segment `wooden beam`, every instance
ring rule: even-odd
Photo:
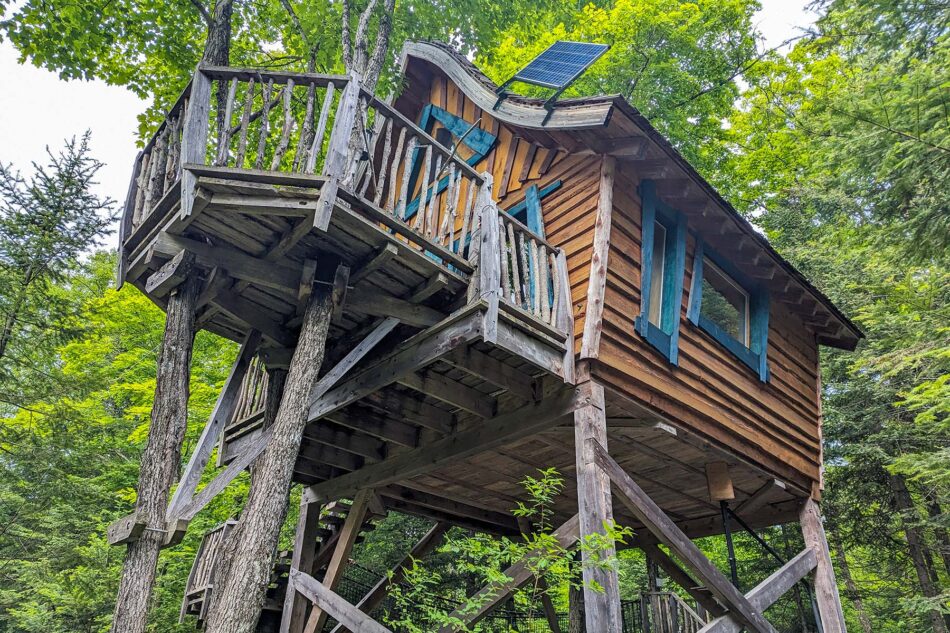
[[[298,459],[314,464],[331,466],[346,471],[352,471],[362,467],[364,462],[363,458],[350,452],[340,450],[334,447],[302,437]]]
[[[180,250],[177,254],[154,273],[147,278],[145,285],[145,292],[156,297],[163,297],[185,280],[190,273],[195,260],[194,255],[184,250]]]
[[[391,485],[378,489],[379,495],[385,498],[396,499],[446,512],[446,513],[499,525],[506,531],[518,531],[517,521],[508,513],[502,513],[480,508],[455,500],[400,485]]]
[[[777,479],[770,479],[751,495],[737,506],[734,511],[738,515],[743,517],[752,514],[761,507],[780,497],[788,494],[784,483]]]
[[[350,283],[354,285],[375,271],[383,267],[389,261],[398,255],[398,248],[393,244],[387,243],[371,256],[362,262],[354,266],[354,272],[351,274]]]
[[[531,580],[534,576],[534,568],[529,561],[533,558],[544,554],[536,552],[531,552],[522,560],[509,567],[504,573],[511,579],[503,584],[492,584],[482,589],[474,595],[469,602],[478,606],[473,610],[456,609],[450,616],[463,622],[465,626],[469,627],[482,619],[520,587]],[[555,530],[553,534],[561,547],[567,549],[579,538],[580,530],[580,521],[577,514]],[[438,633],[449,633],[457,629],[451,627],[442,627]]]
[[[403,376],[434,361],[455,347],[475,338],[479,333],[478,325],[468,318],[450,324],[435,334],[429,331],[423,332],[409,340],[404,346],[339,386],[312,402],[308,416],[310,422],[342,408],[371,393],[394,382]]]
[[[765,611],[816,567],[817,561],[814,550],[806,549],[793,558],[746,594],[747,599],[753,607],[760,611]],[[702,628],[698,633],[740,633],[743,626],[728,614],[717,618]]]
[[[595,456],[596,463],[607,473],[622,502],[655,537],[669,548],[674,555],[690,568],[700,582],[704,584],[722,604],[734,612],[744,626],[757,633],[776,633],[774,627],[747,600],[698,548],[620,467],[609,455],[600,443],[592,439],[587,442]]]
[[[828,546],[818,506],[814,500],[809,498],[804,504],[800,512],[800,522],[805,543],[816,555],[817,563],[814,583],[815,587],[815,597],[824,633],[846,633],[846,626]]]
[[[347,409],[340,411],[336,411],[327,416],[326,419],[341,426],[352,429],[394,444],[410,448],[416,448],[419,443],[419,433],[415,427],[402,421],[381,416],[369,411]]]
[[[415,561],[423,558],[440,544],[444,535],[451,527],[450,523],[438,522],[418,541],[404,558],[394,566],[391,573],[379,580],[375,586],[369,590],[357,604],[356,608],[365,613],[371,613],[385,598],[390,586],[401,582],[405,576],[405,572]],[[330,633],[351,633],[349,629],[341,622]]]
[[[641,544],[641,549],[664,570],[669,577],[681,587],[707,611],[717,616],[722,615],[725,611],[706,589],[699,584],[668,555],[654,543]]]
[[[298,519],[291,564],[291,569],[311,575],[314,573],[313,565],[317,544],[317,533],[320,527],[321,504],[309,503],[301,501]],[[289,589],[286,591],[280,626],[279,633],[302,633],[306,618],[307,604],[298,593]]]
[[[540,397],[540,382],[516,368],[472,347],[458,348],[445,357],[445,361],[454,366],[467,372],[480,377],[498,387],[502,388],[527,401],[537,401]]]
[[[350,274],[350,267],[343,265],[339,265],[336,269],[333,282],[333,286],[331,295],[332,299],[333,310],[331,316],[331,322],[338,324],[342,321],[342,316],[348,293],[348,286]]]
[[[497,410],[497,400],[492,396],[462,384],[434,371],[425,371],[420,373],[410,373],[400,378],[398,382],[417,391],[451,405],[484,418],[491,418]]]
[[[587,383],[591,396],[589,403],[574,412],[575,453],[580,539],[605,532],[605,526],[613,521],[610,480],[605,472],[597,464],[593,446],[601,446],[607,441],[605,402],[603,386],[594,383]],[[601,631],[607,633],[619,633],[623,630],[620,606],[619,582],[616,570],[597,566],[592,563],[590,550],[584,549],[582,555],[584,564],[582,569],[586,627],[587,631]],[[601,559],[612,560],[617,554],[612,545],[597,553]]]
[[[293,590],[301,593],[314,604],[314,609],[330,614],[335,619],[350,629],[359,633],[393,633],[388,629],[381,625],[311,576],[296,570],[291,570],[288,591]]]
[[[382,340],[386,337],[399,322],[399,318],[389,317],[382,321],[340,361],[329,371],[318,380],[311,394],[311,402],[316,401],[323,397],[330,389],[340,381],[345,374]]]
[[[324,576],[322,586],[331,591],[335,589],[342,579],[344,567],[365,519],[371,497],[375,494],[372,490],[364,489],[355,496],[350,507],[343,525],[340,529],[340,535],[329,564]],[[315,633],[322,630],[329,613],[316,602],[304,628],[304,633]]]
[[[554,425],[556,421],[589,401],[589,395],[577,390],[572,390],[479,423],[467,430],[459,432],[416,449],[395,456],[332,480],[313,485],[306,492],[314,499],[339,498],[344,497],[362,488],[384,485],[431,471],[448,462],[455,461],[489,450],[532,434]]]
[[[256,329],[273,342],[284,347],[294,347],[296,343],[296,336],[291,333],[283,323],[273,317],[256,304],[231,292],[221,292],[211,300],[211,304],[232,317],[246,324],[252,329]]]
[[[223,428],[231,419],[245,377],[260,343],[261,337],[259,332],[252,330],[246,337],[233,364],[229,375],[215,405],[211,415],[205,426],[166,511],[166,522],[174,519],[181,508],[190,502],[210,458],[214,447]]]
[[[439,272],[433,274],[426,280],[413,289],[410,293],[408,299],[409,303],[420,303],[448,287],[448,278],[443,272]]]
[[[360,289],[354,289],[349,295],[347,301],[347,309],[372,316],[392,316],[409,325],[422,328],[429,327],[441,321],[445,316],[441,311],[426,306],[415,304],[392,296]]]
[[[413,398],[403,396],[392,390],[374,392],[364,398],[361,402],[384,412],[391,412],[398,411],[401,418],[445,435],[452,432],[456,425],[456,415],[452,412]]]
[[[728,463],[721,461],[706,463],[705,469],[710,500],[717,503],[721,501],[729,501],[735,499],[735,494],[728,468]]]
[[[611,226],[611,220],[613,209],[613,192],[616,160],[611,156],[604,156],[602,160],[598,193],[598,203],[594,226],[593,249],[591,260],[591,271],[588,282],[585,324],[582,339],[580,358],[597,358],[599,354],[600,339],[603,327],[603,316]]]
[[[386,444],[373,436],[343,428],[326,420],[326,422],[310,426],[304,431],[304,438],[330,446],[338,448],[373,461],[378,461],[384,458],[386,454]]]

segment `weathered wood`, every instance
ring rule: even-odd
[[[588,283],[586,311],[580,358],[597,358],[599,354],[601,336],[603,329],[603,316],[607,277],[608,257],[610,250],[611,220],[613,212],[613,198],[615,166],[615,159],[611,156],[603,156],[601,163],[598,204],[594,228],[593,252],[591,258],[591,271]]]
[[[164,296],[184,281],[193,270],[194,255],[182,249],[174,257],[146,280],[145,288],[147,293],[160,297]]]
[[[529,563],[533,557],[544,556],[543,552],[532,551],[524,559],[516,563],[503,572],[511,579],[502,585],[485,587],[474,595],[470,602],[478,606],[472,610],[457,609],[449,616],[460,619],[468,628],[477,623],[503,602],[515,591],[534,577],[533,566]],[[580,523],[579,516],[575,515],[556,529],[553,533],[559,544],[563,548],[569,548],[580,536]],[[442,627],[438,633],[449,633],[457,629],[451,627]],[[597,630],[607,631],[607,629],[592,629]]]
[[[444,359],[456,367],[486,380],[497,386],[506,390],[527,401],[535,401],[540,399],[540,383],[520,370],[473,348],[456,348]]]
[[[319,117],[318,123],[306,160],[304,171],[309,174],[314,173],[317,161],[321,151],[329,115],[332,106],[335,89],[335,85],[332,81],[327,84],[326,90]]]
[[[257,150],[254,162],[254,169],[258,170],[262,169],[265,156],[266,146],[269,133],[269,113],[272,106],[271,97],[274,83],[274,79],[269,79],[263,87],[262,98],[262,105]]]
[[[420,560],[426,556],[440,544],[445,533],[452,527],[449,523],[437,522],[413,547],[407,555],[393,567],[391,573],[379,580],[375,586],[369,590],[357,604],[356,608],[365,613],[371,613],[384,600],[391,585],[400,583],[405,576],[405,572],[415,561]],[[343,624],[338,624],[330,633],[353,633]]]
[[[252,329],[257,329],[266,337],[280,346],[287,347],[292,347],[296,340],[295,336],[283,323],[276,320],[255,304],[239,296],[228,293],[220,293],[210,301],[213,305],[236,319],[245,323]]]
[[[309,395],[310,402],[319,401],[332,387],[338,383],[347,372],[392,331],[399,322],[397,317],[388,317],[382,321],[342,359],[315,384]]]
[[[604,534],[605,526],[613,522],[613,515],[609,477],[597,464],[593,446],[606,444],[607,435],[604,391],[602,386],[595,383],[588,383],[582,388],[589,393],[589,402],[574,412],[574,426],[579,526],[581,540],[595,534]],[[584,564],[583,569],[585,616],[587,630],[609,633],[621,633],[623,626],[620,605],[619,583],[616,570],[598,567],[590,560],[591,552],[584,548],[582,555]],[[599,559],[608,561],[616,556],[615,548],[610,546],[597,553]],[[595,587],[603,587],[602,591],[597,591]]]
[[[199,279],[192,275],[169,297],[164,335],[159,355],[155,399],[153,404],[148,442],[142,455],[136,505],[137,520],[153,530],[144,530],[139,539],[129,544],[120,580],[116,608],[111,629],[112,633],[144,633],[149,602],[155,579],[157,559],[165,539],[165,513],[171,487],[176,479],[187,423],[187,407],[195,315],[194,308],[198,293]]]
[[[419,373],[410,373],[398,379],[398,382],[421,393],[484,418],[489,418],[493,416],[498,408],[496,399],[475,389],[465,386],[460,383],[440,374],[430,371]]]
[[[313,564],[317,544],[316,540],[320,526],[321,504],[309,503],[301,500],[300,506],[291,563],[291,569],[310,575],[314,573]],[[286,592],[280,625],[279,633],[302,633],[306,621],[307,605],[302,596],[289,587]]]
[[[806,546],[814,552],[817,558],[817,563],[814,582],[815,598],[820,616],[824,633],[846,633],[846,626],[834,571],[818,505],[814,500],[808,499],[802,507],[799,520]]]
[[[166,521],[170,521],[177,517],[179,510],[191,500],[221,432],[233,415],[241,386],[261,339],[260,333],[253,329],[247,336],[232,366],[231,370],[210,417],[203,430],[166,511]]]
[[[770,479],[757,490],[753,494],[738,505],[734,510],[736,514],[742,517],[755,513],[758,509],[774,500],[778,497],[787,495],[786,486],[782,481],[775,479]]]
[[[298,172],[305,163],[307,154],[311,143],[310,135],[313,130],[313,112],[315,104],[316,94],[316,84],[312,82],[307,82],[307,99],[304,117],[293,160],[292,171]]]
[[[231,123],[238,82],[238,78],[232,78],[227,95],[224,114],[222,120],[223,124],[218,132],[218,145],[215,165],[226,165],[228,161],[230,137],[231,135]]]
[[[314,605],[327,613],[356,633],[392,633],[391,631],[360,611],[337,594],[310,576],[292,569],[288,591],[292,589],[301,593],[309,599]]]
[[[697,582],[657,545],[652,543],[644,543],[639,546],[653,562],[660,566],[669,577],[681,587],[701,606],[707,611],[717,616],[723,614],[724,610],[721,606],[704,587],[699,586]]]
[[[361,528],[365,520],[370,501],[375,494],[372,490],[366,489],[356,494],[350,507],[343,525],[340,531],[340,535],[324,576],[322,585],[328,590],[333,591],[342,579],[344,567]],[[315,633],[323,630],[329,613],[316,602],[304,628],[304,633]]]
[[[116,545],[130,543],[139,539],[147,525],[146,521],[144,516],[137,512],[134,512],[126,516],[113,522],[107,529],[107,542],[111,545]]]
[[[569,414],[589,400],[589,395],[570,391],[484,421],[471,429],[459,432],[416,449],[394,456],[376,464],[365,466],[359,470],[328,481],[315,484],[308,489],[308,498],[314,499],[341,498],[363,488],[381,486],[431,471],[448,462],[462,459],[516,440],[554,425],[558,419]]]
[[[203,73],[200,67],[193,76],[182,136],[180,161],[182,166],[189,163],[205,164],[211,97],[211,79]],[[196,181],[196,176],[183,168],[181,179],[181,195],[180,218],[187,218],[192,214]]]
[[[242,115],[240,126],[240,134],[237,151],[235,157],[234,166],[238,168],[243,168],[246,154],[248,136],[251,118],[251,113],[253,106],[254,96],[255,80],[252,76],[248,81],[244,105],[243,104]]]
[[[272,159],[270,169],[273,171],[278,171],[288,148],[295,121],[293,115],[292,103],[294,83],[294,78],[289,78],[283,90],[284,99],[283,100],[283,120],[282,133]]]
[[[743,625],[758,633],[776,633],[774,628],[709,560],[698,548],[624,471],[609,455],[597,440],[589,439],[587,443],[594,455],[595,461],[608,475],[621,501],[658,540],[670,548],[671,552],[692,570],[699,581],[704,583],[721,603],[735,613]]]
[[[444,318],[444,314],[436,309],[413,303],[384,294],[356,289],[349,293],[347,306],[350,310],[372,316],[394,316],[406,324],[421,328],[432,326]]]
[[[797,555],[747,593],[745,597],[754,608],[763,612],[771,606],[816,567],[817,559],[814,550],[806,549]],[[728,614],[717,618],[702,628],[698,633],[740,633],[743,626]]]

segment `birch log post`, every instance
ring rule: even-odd
[[[129,543],[120,580],[116,606],[111,629],[111,633],[145,633],[148,607],[155,581],[157,559],[165,539],[165,514],[171,488],[177,479],[186,427],[191,357],[195,330],[195,309],[200,283],[198,275],[187,275],[184,282],[171,294],[167,308],[166,324],[158,361],[155,396],[146,446],[142,456],[137,494],[136,515],[146,522],[146,529],[139,539]]]
[[[288,511],[288,493],[307,418],[310,396],[316,382],[318,370],[322,363],[333,305],[329,291],[323,285],[316,285],[311,295],[295,352],[291,361],[282,399],[273,428],[273,434],[268,446],[255,465],[249,495],[240,521],[225,543],[214,581],[215,590],[207,625],[207,633],[254,633],[263,606],[281,526]]]

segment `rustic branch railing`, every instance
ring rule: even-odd
[[[697,633],[707,623],[680,596],[672,592],[642,592],[641,597],[641,613],[644,633]]]

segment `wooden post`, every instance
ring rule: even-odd
[[[191,356],[194,336],[195,308],[200,282],[197,275],[187,275],[183,284],[173,291],[168,302],[164,335],[158,361],[155,398],[152,410],[148,439],[141,461],[136,514],[145,526],[138,540],[129,543],[123,567],[111,632],[116,633],[144,633],[148,608],[154,584],[158,556],[166,537],[165,513],[171,487],[176,479],[186,428]]]
[[[365,519],[370,503],[376,493],[367,489],[357,493],[348,512],[322,583],[329,590],[334,590],[342,578],[343,572],[350,553]],[[304,633],[315,633],[322,631],[328,617],[328,613],[315,604],[304,628]]]
[[[486,342],[493,343],[497,338],[497,326],[500,296],[502,291],[501,268],[501,253],[499,241],[498,208],[490,199],[483,204],[479,210],[481,216],[480,223],[481,228],[479,256],[477,267],[477,273],[479,277],[479,294],[488,304],[488,308],[484,316],[483,327],[483,337]],[[490,198],[491,184],[490,175],[484,184],[489,193],[483,198]]]
[[[195,199],[196,176],[183,166],[190,163],[204,165],[206,160],[208,127],[211,99],[211,79],[203,73],[200,64],[193,77],[183,129],[179,168],[181,172],[181,202],[180,217],[184,219],[191,215]]]
[[[812,549],[818,558],[815,574],[815,597],[824,633],[846,633],[846,626],[828,546],[817,503],[809,498],[803,506],[800,513],[800,523],[806,546]]]
[[[591,272],[588,285],[587,298],[587,314],[585,321],[580,358],[598,358],[601,339],[608,257],[610,246],[611,220],[612,215],[615,166],[615,157],[604,155],[602,159],[599,186],[599,196],[594,228],[593,252],[591,258]]]
[[[309,575],[314,575],[313,564],[317,545],[316,540],[322,504],[309,502],[304,497],[301,501],[291,565],[291,570],[298,570]],[[288,588],[285,598],[279,633],[302,633],[305,624],[307,612],[307,602],[304,597]]]
[[[323,231],[327,229],[339,186],[346,173],[350,141],[355,126],[360,92],[361,77],[354,73],[349,76],[347,84],[342,92],[329,142],[326,156],[324,162],[323,175],[328,177],[321,189],[314,217],[313,227]]]
[[[482,285],[480,269],[480,253],[483,243],[482,233],[486,230],[482,223],[483,217],[482,211],[486,206],[494,204],[493,197],[493,177],[489,171],[482,174],[483,181],[477,193],[472,214],[473,218],[470,232],[471,240],[468,256],[469,261],[476,269],[471,278],[467,298],[471,301],[482,295]],[[459,238],[464,240],[465,236]]]
[[[610,480],[604,471],[597,465],[595,456],[588,440],[593,439],[606,446],[607,434],[604,390],[602,386],[592,382],[587,384],[591,396],[589,402],[574,412],[577,487],[581,543],[588,535],[604,532],[604,525],[613,520]],[[589,552],[582,549],[586,631],[590,632],[619,633],[622,629],[618,578],[615,571],[589,566]],[[602,558],[612,559],[616,555],[614,547],[610,547],[599,553]],[[604,591],[596,591],[593,587],[599,585]]]

